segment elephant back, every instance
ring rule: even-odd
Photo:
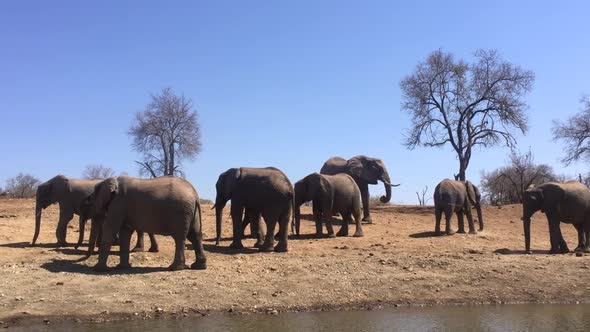
[[[323,165],[320,171],[320,174],[333,175],[341,173],[348,173],[347,164],[347,160],[341,157],[335,156],[337,157],[332,157],[327,160]]]

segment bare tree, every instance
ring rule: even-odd
[[[201,150],[201,143],[200,128],[197,117],[197,112],[193,110],[192,101],[183,95],[175,95],[171,88],[164,88],[159,95],[151,95],[151,101],[143,112],[137,112],[135,120],[128,133],[133,139],[132,145],[135,150],[143,154],[143,159],[137,162],[140,166],[140,174],[155,177],[165,175],[184,175],[179,165],[183,159],[193,159]]]
[[[488,173],[483,173],[482,178],[481,185],[484,192],[488,197],[491,204],[496,205],[512,203],[521,203],[524,192],[530,185],[538,185],[548,181],[555,181],[557,177],[551,167],[545,164],[536,164],[531,151],[525,154],[519,154],[513,151],[510,156],[509,165],[500,168]]]
[[[86,166],[82,174],[83,178],[90,179],[103,179],[111,177],[115,175],[115,171],[111,168],[98,164],[92,164]]]
[[[430,198],[426,198],[426,194],[428,190],[428,187],[427,184],[420,194],[417,191],[416,193],[419,203],[420,206],[424,206],[428,200],[432,199]]]
[[[458,180],[465,180],[465,174],[475,146],[485,148],[502,143],[509,147],[515,147],[516,141],[513,132],[518,131],[526,133],[527,127],[526,104],[523,100],[524,95],[531,91],[534,80],[533,72],[521,68],[503,60],[495,50],[478,50],[475,54],[476,61],[469,64],[460,59],[456,60],[452,54],[437,50],[428,56],[425,62],[419,63],[414,72],[402,80],[400,84],[403,95],[402,109],[408,112],[412,118],[412,125],[408,132],[405,143],[408,148],[412,149],[418,146],[440,147],[450,143],[459,160]]]
[[[566,144],[565,157],[561,160],[564,164],[568,165],[575,161],[582,159],[590,160],[590,97],[586,96],[581,99],[583,107],[580,113],[569,118],[566,122],[562,123],[557,120],[553,120],[553,128],[552,128],[554,140],[563,140]]]
[[[20,173],[14,177],[7,180],[6,185],[6,190],[10,197],[19,198],[27,198],[34,197],[36,192],[37,187],[40,183],[40,180],[31,175],[27,174]]]

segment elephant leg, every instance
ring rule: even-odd
[[[559,223],[559,219],[556,218],[552,216],[549,219],[550,237],[551,245],[550,254],[564,253],[568,253],[569,250],[565,241],[562,236]]]
[[[477,231],[475,230],[475,226],[472,213],[471,207],[466,207],[465,209],[465,213],[467,218],[469,229],[469,234],[477,234]]]
[[[274,248],[274,252],[288,252],[288,235],[289,215],[290,217],[289,208],[279,216],[278,221],[279,227],[278,244]],[[267,232],[272,235],[274,233]]]
[[[464,227],[464,215],[463,211],[457,211],[456,214],[458,221],[458,228],[457,233],[461,233],[462,234],[466,233]]]
[[[159,247],[154,233],[148,233],[148,235],[150,239],[150,248],[147,250],[150,252],[159,252]]]
[[[134,252],[140,252],[144,251],[144,232],[138,231],[137,232],[137,238],[135,247],[131,250]]]
[[[87,220],[87,219],[81,216],[80,215],[79,222],[79,236],[77,244],[75,245],[75,249],[79,249],[77,248],[80,247],[82,243],[84,238],[85,228]]]
[[[255,231],[257,241],[256,242],[254,246],[255,248],[259,248],[263,245],[264,241],[265,234],[263,228],[260,224],[260,217],[261,216],[257,215],[256,216],[251,222],[251,231]]]
[[[372,219],[370,215],[369,204],[369,196],[368,183],[360,182],[362,183],[358,183],[361,194],[362,203],[363,207],[363,218],[362,220],[368,223],[372,223]]]
[[[97,236],[98,238],[98,242],[100,245],[100,239],[101,237],[99,233],[100,233],[101,223],[97,218],[93,218],[91,221],[91,228],[89,241],[88,246],[87,256],[91,256],[94,252],[94,249],[96,245],[97,241]]]
[[[579,224],[573,224],[578,234],[578,244],[576,248],[573,250],[576,252],[581,251],[584,249],[585,245],[585,238],[584,234],[583,225]]]
[[[353,213],[352,214],[355,220],[356,226],[355,232],[353,236],[354,237],[363,237],[364,235],[364,233],[362,229],[361,220],[361,216],[360,211],[353,211]]]
[[[195,258],[196,256],[195,262],[191,265],[191,269],[202,270],[206,269],[206,258],[203,245],[202,238],[202,234],[200,230],[201,229],[200,225],[193,225],[189,231],[187,238],[191,243],[195,252]]]
[[[260,251],[266,252],[270,252],[274,250],[274,232],[277,221],[277,217],[271,214],[272,215],[264,215],[263,217],[267,226],[267,230],[265,240],[263,244],[260,248]]]
[[[130,247],[131,237],[133,233],[133,230],[127,227],[122,227],[119,233],[120,257],[120,262],[116,268],[119,269],[126,269],[132,267],[129,261]]]
[[[583,226],[584,239],[584,243],[583,252],[588,253],[590,253],[590,223],[586,222]]]
[[[453,212],[453,206],[448,206],[444,211],[446,224],[445,225],[445,233],[448,235],[452,235],[455,233],[451,228],[451,220]]]
[[[185,255],[184,251],[185,247],[185,238],[187,237],[180,237],[176,236],[175,238],[174,236],[175,246],[175,251],[174,260],[172,264],[168,267],[168,270],[173,271],[186,269],[187,267],[185,263]]]
[[[322,213],[318,210],[316,210],[316,206],[314,203],[314,208],[313,213],[315,222],[316,232],[316,237],[321,238],[323,234],[322,225]]]
[[[435,235],[437,235],[437,236],[441,234],[440,226],[442,215],[443,212],[441,208],[437,207],[435,207]]]
[[[231,244],[230,243],[230,248],[237,249],[243,249],[244,247],[242,243],[243,234],[242,231],[243,213],[244,208],[233,204],[231,206],[231,212],[233,231],[233,240]]]
[[[57,245],[58,247],[62,247],[67,245],[66,238],[67,231],[67,227],[70,221],[73,217],[73,213],[72,212],[64,211],[60,208],[60,214],[58,224],[56,230]]]
[[[328,235],[329,238],[335,238],[335,235],[332,223],[332,219],[330,215],[329,217],[329,213],[327,214],[323,214],[325,222]]]
[[[340,229],[337,233],[336,235],[339,236],[348,236],[349,230],[349,222],[352,221],[351,213],[349,212],[342,214],[342,221]]]

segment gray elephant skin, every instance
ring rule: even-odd
[[[450,221],[454,211],[458,219],[458,233],[465,233],[464,224],[464,213],[467,217],[470,234],[476,234],[472,213],[471,211],[472,207],[476,207],[479,223],[479,231],[483,231],[484,227],[481,206],[481,195],[477,187],[469,181],[462,182],[448,179],[445,179],[437,185],[433,196],[435,207],[435,217],[436,221],[435,228],[435,235],[441,235],[440,224],[442,215],[444,212],[446,223],[446,227],[445,231],[448,236],[455,232],[451,229]]]
[[[295,183],[294,189],[295,191],[295,232],[298,237],[300,234],[300,207],[304,202],[313,201],[313,213],[316,226],[316,236],[322,237],[322,221],[326,224],[327,231],[329,237],[335,237],[334,231],[332,226],[331,219],[333,214],[340,214],[343,218],[342,225],[336,236],[348,236],[348,226],[353,216],[356,223],[355,237],[363,237],[363,232],[361,222],[361,198],[360,190],[352,177],[347,174],[325,175],[324,174],[312,173]]]
[[[400,184],[392,184],[387,170],[382,160],[361,155],[358,155],[347,160],[340,157],[332,157],[325,162],[320,171],[321,174],[332,175],[342,173],[349,174],[355,181],[360,190],[361,194],[363,209],[363,221],[371,222],[369,203],[369,194],[368,185],[377,183],[382,180],[387,195],[379,197],[381,202],[386,203],[391,200],[391,187],[396,187]]]
[[[36,193],[35,222],[35,232],[31,245],[35,245],[39,235],[41,223],[42,210],[53,204],[58,203],[59,207],[59,220],[56,230],[57,246],[66,246],[67,226],[75,214],[80,216],[81,212],[80,209],[83,199],[93,192],[95,186],[101,180],[88,180],[72,179],[62,175],[58,175],[54,177],[38,186]]]
[[[221,238],[222,212],[227,202],[231,199],[231,214],[233,229],[233,240],[230,247],[237,249],[243,248],[242,241],[244,224],[243,219],[244,211],[247,210],[247,218],[255,222],[260,214],[266,223],[266,235],[264,241],[258,248],[262,251],[288,252],[288,226],[293,204],[294,194],[293,187],[289,180],[283,172],[273,167],[261,168],[254,168],[242,167],[229,169],[220,175],[216,184],[216,199],[214,208],[216,209],[216,245],[219,245]],[[277,222],[279,227],[278,236],[278,244],[274,247],[274,233]],[[262,235],[259,230],[259,243]]]
[[[201,208],[198,195],[194,187],[187,181],[178,177],[167,176],[150,179],[141,179],[125,176],[109,178],[97,184],[89,200],[95,215],[104,216],[98,262],[94,268],[98,271],[107,271],[107,260],[111,247],[114,233],[119,232],[120,242],[120,262],[117,268],[130,268],[129,253],[131,235],[134,230],[150,233],[171,236],[175,242],[175,253],[173,263],[169,266],[169,270],[186,269],[184,253],[186,238],[192,243],[196,256],[196,260],[190,267],[194,269],[206,269],[206,260],[202,240],[202,229]]]
[[[546,215],[549,226],[550,239],[551,245],[550,254],[570,252],[560,230],[560,222],[572,224],[576,228],[578,235],[578,245],[575,251],[590,252],[590,241],[588,241],[590,233],[590,190],[584,184],[574,181],[562,183],[551,182],[527,189],[523,196],[523,222],[525,238],[525,249],[527,254],[531,254],[530,243],[530,228],[531,218],[534,213],[539,210]]]
[[[100,244],[102,236],[102,225],[104,221],[104,215],[96,215],[94,210],[90,201],[90,195],[84,199],[80,208],[79,231],[79,238],[75,248],[76,249],[81,246],[84,238],[86,221],[90,219],[91,221],[91,230],[87,252],[87,256],[93,255],[95,246]],[[137,241],[135,247],[131,250],[134,252],[139,252],[144,251],[144,235],[142,231],[137,231]],[[154,234],[148,233],[151,245],[150,244],[149,252],[158,252],[159,250],[158,244]],[[113,243],[119,244],[118,234],[118,230],[114,235]]]

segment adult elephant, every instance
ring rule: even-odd
[[[570,252],[560,230],[560,222],[573,224],[577,231],[578,235],[578,245],[575,251],[590,252],[590,189],[581,183],[573,181],[563,183],[551,182],[527,189],[523,196],[523,222],[525,238],[525,249],[527,254],[531,254],[530,243],[530,228],[531,218],[534,213],[539,210],[546,215],[549,226],[550,240],[551,245],[550,254]]]
[[[66,242],[67,226],[75,214],[80,216],[81,212],[80,209],[83,199],[92,193],[95,185],[102,180],[88,180],[72,179],[62,175],[58,175],[54,177],[38,186],[36,193],[35,222],[35,231],[32,243],[33,247],[35,245],[39,235],[41,223],[42,211],[50,205],[57,203],[59,204],[59,219],[56,230],[57,246],[66,246]]]
[[[381,202],[386,203],[391,200],[391,187],[396,187],[400,184],[392,184],[386,168],[382,160],[361,155],[358,155],[347,160],[340,157],[332,157],[325,162],[320,171],[321,174],[332,175],[340,173],[350,174],[360,189],[363,208],[363,221],[372,222],[369,206],[369,194],[368,185],[377,183],[382,180],[387,195],[379,197]]]
[[[348,227],[353,215],[356,222],[356,230],[354,234],[355,237],[362,237],[363,233],[361,223],[361,196],[359,188],[352,177],[347,174],[325,175],[324,174],[312,173],[295,183],[295,213],[294,226],[296,235],[300,235],[300,207],[304,202],[313,201],[313,213],[316,226],[316,236],[322,237],[322,221],[326,224],[329,237],[335,237],[331,221],[332,215],[338,213],[343,217],[342,226],[336,235],[341,236],[348,236]]]
[[[440,236],[440,225],[442,214],[445,213],[446,227],[446,234],[450,235],[454,233],[451,228],[450,222],[453,212],[457,213],[459,233],[465,233],[464,224],[464,213],[467,217],[470,234],[475,234],[476,232],[471,211],[472,207],[476,207],[479,223],[479,231],[483,231],[484,227],[481,206],[481,195],[477,187],[473,185],[469,180],[465,182],[447,179],[445,179],[437,185],[433,196],[435,207],[435,217],[436,221],[435,228],[435,234]]]
[[[107,261],[112,243],[114,233],[119,230],[120,244],[120,262],[117,268],[127,268],[131,266],[129,262],[129,250],[131,236],[134,230],[156,234],[171,236],[175,242],[175,253],[173,263],[169,266],[169,270],[180,270],[186,268],[184,251],[186,238],[191,242],[195,251],[196,259],[190,268],[197,269],[206,269],[206,258],[203,250],[201,208],[198,195],[193,186],[186,180],[171,176],[167,176],[150,179],[142,179],[125,176],[106,179],[98,184],[89,198],[89,203],[94,211],[95,215],[104,216],[98,262],[94,268],[98,271],[107,271]]]
[[[266,235],[263,244],[258,248],[262,251],[269,251],[284,252],[288,251],[288,225],[293,203],[294,191],[291,183],[283,172],[275,168],[251,168],[244,167],[229,169],[220,175],[216,184],[216,200],[215,204],[216,214],[216,246],[221,240],[222,211],[227,202],[231,199],[231,213],[233,229],[233,240],[230,248],[243,248],[242,242],[243,234],[243,217],[245,209],[252,218],[261,214],[266,224]],[[274,232],[277,222],[279,226],[278,244],[274,247]]]

